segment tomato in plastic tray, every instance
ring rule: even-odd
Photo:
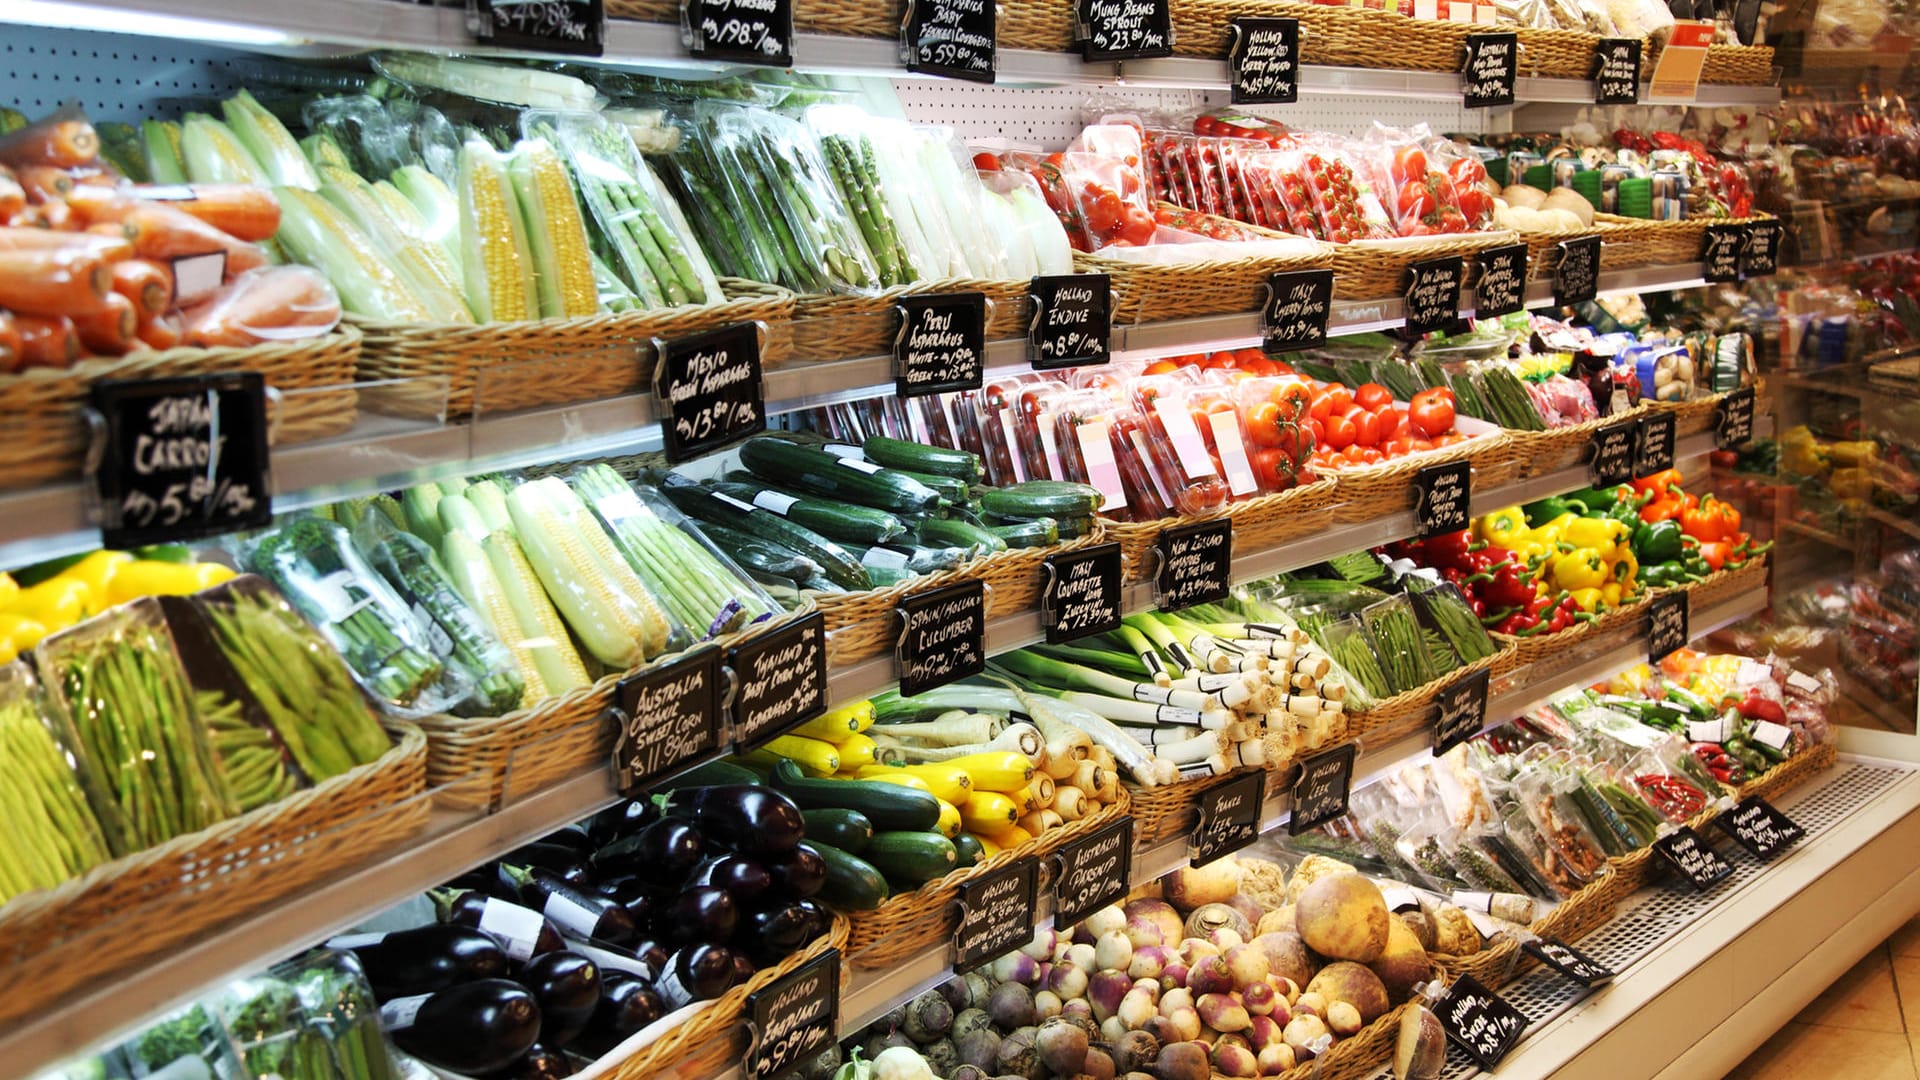
[[[1189,393],[1195,381],[1178,375],[1144,376],[1134,381],[1133,396],[1147,426],[1146,443],[1147,459],[1169,495],[1175,512],[1190,515],[1220,509],[1228,500],[1230,488],[1222,476],[1223,468],[1202,434],[1189,405]]]

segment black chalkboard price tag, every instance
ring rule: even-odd
[[[954,972],[962,974],[1027,944],[1034,935],[1039,859],[1028,857],[958,886],[961,917],[954,937],[955,953]]]
[[[1268,297],[1263,309],[1263,351],[1272,356],[1320,347],[1326,344],[1333,292],[1333,270],[1290,271],[1270,274],[1267,283]]]
[[[469,0],[469,28],[478,41],[500,48],[594,56],[603,55],[605,36],[605,17],[603,0]]]
[[[747,996],[750,1043],[743,1065],[750,1080],[772,1080],[792,1073],[838,1040],[841,969],[841,957],[839,949],[831,947],[787,975]]]
[[[1468,108],[1481,108],[1510,105],[1516,101],[1518,45],[1516,33],[1472,33],[1466,37],[1466,58],[1463,70],[1463,105]]]
[[[1159,563],[1155,589],[1158,606],[1165,611],[1178,611],[1198,604],[1219,602],[1229,594],[1232,550],[1232,529],[1230,520],[1218,519],[1162,529],[1155,542]]]
[[[985,296],[978,292],[902,296],[894,302],[902,321],[894,343],[896,389],[902,399],[982,388],[985,363]]]
[[[1254,772],[1214,786],[1201,793],[1199,803],[1199,821],[1189,841],[1189,861],[1192,866],[1203,866],[1223,856],[1246,847],[1258,839],[1265,793],[1264,773]]]
[[[749,750],[826,711],[827,691],[824,613],[815,611],[785,626],[728,649],[727,666],[732,670],[738,687],[732,707],[734,740],[744,750]]]
[[[1779,221],[1764,220],[1747,223],[1746,236],[1740,256],[1740,277],[1745,278],[1770,275],[1777,271],[1777,251],[1781,228]]]
[[[910,71],[984,83],[994,82],[996,62],[996,4],[991,0],[908,0],[903,32],[906,65]]]
[[[1291,786],[1292,804],[1288,827],[1290,835],[1299,835],[1346,814],[1357,751],[1356,744],[1348,743],[1303,759],[1300,769]]]
[[[1733,872],[1732,865],[1714,851],[1700,834],[1690,827],[1682,826],[1654,841],[1654,850],[1672,866],[1683,874],[1697,890],[1704,891]]]
[[[1635,475],[1635,458],[1638,445],[1638,423],[1628,420],[1602,427],[1594,435],[1590,444],[1588,464],[1593,486],[1599,488],[1614,486],[1631,481]]]
[[[1561,974],[1587,988],[1597,987],[1613,980],[1615,973],[1574,947],[1550,938],[1537,938],[1523,943],[1523,950]]]
[[[1740,801],[1732,810],[1716,817],[1716,824],[1759,859],[1766,861],[1804,837],[1804,830],[1757,794]]]
[[[1635,456],[1635,476],[1646,476],[1672,468],[1675,460],[1677,429],[1676,415],[1670,411],[1658,410],[1641,417],[1638,422],[1637,441]]]
[[[1123,817],[1082,838],[1062,846],[1055,855],[1059,868],[1055,881],[1054,926],[1064,931],[1099,909],[1123,900],[1131,889],[1131,864],[1133,844],[1133,822],[1131,817]]]
[[[1602,241],[1598,235],[1563,241],[1557,245],[1558,259],[1554,274],[1555,305],[1563,307],[1590,301],[1597,297]]]
[[[1657,664],[1668,655],[1685,646],[1690,639],[1689,624],[1689,594],[1682,589],[1656,596],[1650,602],[1648,612],[1648,646],[1650,662]]]
[[[909,697],[984,671],[986,658],[985,635],[986,607],[984,582],[975,579],[902,597],[895,607],[900,630],[895,651],[901,694]]]
[[[1409,268],[1404,298],[1405,306],[1405,324],[1408,331],[1421,334],[1445,330],[1458,320],[1460,295],[1464,277],[1464,259],[1459,256],[1449,256],[1413,263]]]
[[[1477,258],[1481,271],[1476,287],[1475,318],[1492,318],[1524,310],[1528,263],[1527,244],[1519,243],[1486,250]]]
[[[1298,100],[1299,44],[1299,24],[1295,18],[1242,17],[1233,19],[1230,28],[1232,36],[1227,56],[1231,104],[1291,104]]]
[[[793,27],[792,0],[682,0],[683,39],[693,56],[705,59],[724,60],[767,66],[789,67],[793,65]]]
[[[1741,257],[1746,241],[1746,227],[1736,224],[1713,224],[1707,226],[1703,237],[1701,257],[1703,278],[1708,282],[1725,283],[1738,281],[1740,276]]]
[[[1415,501],[1414,512],[1419,538],[1460,531],[1468,526],[1471,491],[1471,463],[1463,460],[1423,467],[1414,475]]]
[[[1084,60],[1090,63],[1171,56],[1174,52],[1170,0],[1077,0],[1077,10],[1085,31],[1082,43]]]
[[[722,654],[718,648],[702,648],[676,661],[650,668],[621,680],[614,694],[620,728],[617,736],[613,761],[617,788],[624,794],[640,793],[659,780],[697,764],[721,751],[722,707]]]
[[[1058,644],[1118,628],[1123,614],[1122,579],[1122,553],[1119,543],[1106,543],[1082,550],[1051,554],[1042,562],[1047,575],[1042,594],[1041,619],[1047,643]]]
[[[1029,334],[1031,367],[1047,370],[1108,362],[1111,334],[1111,281],[1105,274],[1043,275],[1032,279],[1029,290],[1034,312]]]
[[[1607,38],[1601,40],[1596,48],[1595,87],[1595,103],[1599,105],[1626,105],[1637,104],[1639,100],[1642,56],[1642,41],[1638,39]]]
[[[1746,445],[1753,440],[1756,399],[1754,388],[1746,387],[1729,392],[1717,407],[1716,432],[1716,447],[1723,449],[1730,449]]]
[[[1445,688],[1436,697],[1438,712],[1433,731],[1433,753],[1437,758],[1477,734],[1485,726],[1490,680],[1490,670],[1481,669]]]
[[[670,463],[680,463],[766,429],[758,326],[753,323],[738,323],[718,329],[673,339],[654,339],[658,360],[655,377],[665,453]]]
[[[230,531],[265,526],[271,519],[271,501],[267,481],[269,464],[264,380],[258,372],[233,373],[158,379],[94,382],[90,389],[92,407],[105,419],[105,448],[94,478],[103,513],[102,542],[111,549],[193,540]]]
[[[1527,1026],[1526,1016],[1470,975],[1462,974],[1449,987],[1445,996],[1433,1008],[1448,1038],[1468,1054],[1485,1070],[1493,1070],[1517,1043]]]

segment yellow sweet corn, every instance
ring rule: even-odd
[[[525,687],[520,704],[536,703],[552,693],[543,677],[533,649],[519,627],[516,616],[479,543],[466,533],[451,531],[444,536],[440,548],[444,563],[458,590],[494,637],[506,645]]]
[[[495,577],[511,608],[518,634],[503,635],[504,640],[520,639],[520,644],[531,651],[547,691],[554,695],[592,684],[581,658],[574,649],[565,624],[542,589],[542,585],[512,532],[501,530],[488,536],[482,546]]]
[[[187,179],[195,183],[239,183],[265,186],[272,183],[268,173],[228,126],[212,116],[201,113],[189,113],[182,124],[179,148],[179,155]]]
[[[230,128],[274,184],[317,190],[319,183],[299,144],[276,116],[264,107],[247,90],[243,89],[222,103],[223,114]]]
[[[470,310],[480,322],[528,320],[535,317],[539,309],[525,229],[507,170],[501,156],[487,143],[477,138],[466,141],[459,155],[458,195],[461,209],[462,273]]]
[[[554,477],[521,484],[505,498],[512,525],[549,596],[588,651],[611,668],[628,669],[665,650],[672,631],[671,622],[565,482]]]
[[[300,140],[299,144],[308,161],[317,171],[323,166],[330,166],[351,169],[351,161],[335,139],[331,135],[321,132],[311,134]]]
[[[346,310],[369,318],[400,322],[428,323],[438,321],[429,306],[415,294],[410,284],[387,260],[383,247],[372,240],[350,217],[317,193],[292,187],[274,188],[282,210],[281,227],[274,238],[292,258],[322,271],[334,286]]]
[[[450,249],[441,238],[433,235],[419,210],[392,182],[383,180],[371,185],[373,193],[389,217],[411,237],[428,245],[437,268],[454,287],[456,294],[463,293],[458,261]]]
[[[186,183],[187,179],[181,155],[182,130],[179,123],[168,121],[146,120],[141,124],[141,134],[148,173],[154,182],[166,184]]]
[[[324,165],[320,171],[324,181],[319,190],[322,196],[352,218],[385,254],[388,263],[407,281],[412,290],[431,311],[436,322],[462,324],[473,322],[454,276],[442,251],[412,234],[390,216],[370,184],[351,171]]]
[[[543,138],[523,139],[514,150],[510,170],[512,182],[527,229],[541,318],[576,317],[594,314],[599,306],[583,216],[567,170],[550,143]]]
[[[456,273],[465,288],[461,234],[459,225],[460,211],[459,201],[444,181],[421,166],[406,166],[392,173],[390,181],[418,212],[426,238],[442,248],[456,268]]]

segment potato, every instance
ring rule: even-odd
[[[1358,1009],[1362,1023],[1369,1023],[1386,1013],[1390,1006],[1387,988],[1371,969],[1361,964],[1348,961],[1337,961],[1328,965],[1315,975],[1306,988],[1306,994],[1319,994],[1330,1003],[1345,1002]]]
[[[1537,209],[1546,201],[1547,193],[1527,184],[1513,184],[1502,190],[1499,196],[1514,208]]]
[[[1240,890],[1241,874],[1238,864],[1233,859],[1222,859],[1202,868],[1184,867],[1170,872],[1160,879],[1164,898],[1182,912],[1188,912],[1208,904],[1226,902]]]
[[[1527,232],[1546,231],[1545,217],[1537,210],[1522,206],[1512,206],[1506,212],[1504,220],[1496,220],[1496,224],[1519,231]]]
[[[1361,874],[1335,874],[1314,882],[1301,896],[1295,908],[1299,934],[1308,947],[1329,958],[1367,963],[1376,959],[1386,950],[1391,920],[1379,888]]]
[[[1408,1000],[1415,985],[1428,979],[1431,973],[1431,965],[1425,951],[1413,930],[1399,917],[1390,921],[1387,945],[1382,955],[1368,965],[1372,973],[1379,978],[1391,1002],[1398,1003]]]
[[[1395,1080],[1435,1080],[1441,1073],[1446,1060],[1447,1040],[1437,1016],[1423,1006],[1416,1006],[1406,1012],[1400,1024],[1394,1057]]]
[[[1586,227],[1576,213],[1563,207],[1548,207],[1537,213],[1546,231],[1575,231]]]

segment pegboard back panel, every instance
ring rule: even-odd
[[[162,98],[227,97],[242,85],[228,67],[243,56],[229,49],[164,38],[14,25],[8,25],[0,36],[0,63],[10,77],[0,81],[0,102],[33,117],[45,115],[67,100],[77,100],[91,119],[133,122],[156,114],[152,103]]]

